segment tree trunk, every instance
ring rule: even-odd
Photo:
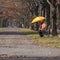
[[[46,10],[46,15],[47,27],[50,25],[50,7],[51,6],[47,5]]]
[[[52,35],[55,36],[57,35],[57,31],[56,20],[56,8],[53,14],[53,26],[52,31]]]
[[[53,17],[53,26],[52,31],[52,35],[55,36],[57,35],[57,29],[56,22],[57,18],[56,13],[57,9],[56,11],[57,8],[56,5],[56,0],[54,0],[53,3],[54,9],[52,19]]]

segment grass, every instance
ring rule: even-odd
[[[0,28],[0,32],[1,31],[3,30],[7,28]]]
[[[0,30],[1,32],[3,28],[0,28]]]
[[[26,34],[26,35],[30,37],[36,42],[37,42],[37,44],[42,46],[54,48],[60,48],[60,35],[53,37],[54,36],[44,37],[40,37],[38,33],[38,32],[28,29],[22,28],[23,29],[19,29]]]

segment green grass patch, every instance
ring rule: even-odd
[[[25,28],[19,28],[20,30],[21,31],[27,35],[33,35],[37,34],[37,32],[33,30]]]
[[[4,28],[0,28],[0,31],[4,30],[2,29]]]
[[[37,31],[36,31],[29,29],[21,28],[23,29],[19,29],[26,34],[26,35],[30,37],[36,42],[37,42],[37,44],[42,46],[55,48],[60,48],[60,36],[59,38],[60,34],[59,36],[52,37],[54,36],[44,37],[40,37]]]
[[[1,31],[3,30],[7,28],[0,28],[0,32]]]

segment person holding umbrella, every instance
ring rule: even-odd
[[[39,33],[40,37],[43,37],[46,32],[46,27],[45,20],[41,21],[39,23]]]
[[[38,30],[40,37],[43,37],[46,30],[45,18],[46,17],[40,16],[37,17],[32,20],[32,24],[33,23],[39,22],[39,32]]]

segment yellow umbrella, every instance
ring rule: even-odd
[[[45,20],[45,17],[41,16],[37,17],[32,20],[32,23],[34,23]]]

